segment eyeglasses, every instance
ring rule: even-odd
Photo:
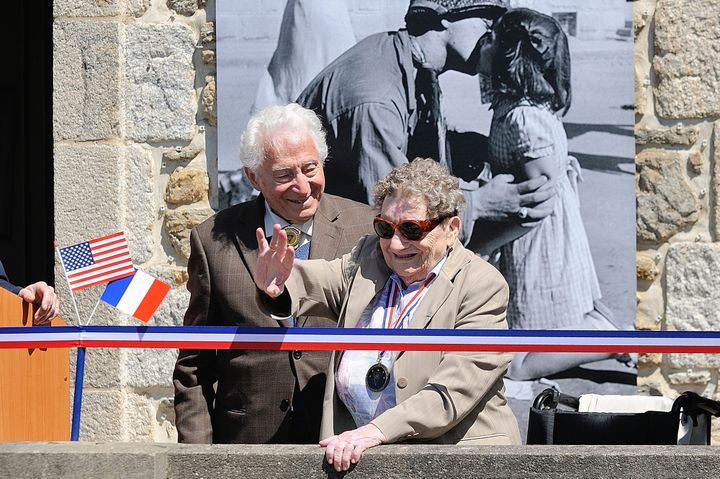
[[[396,224],[378,215],[374,218],[373,225],[375,232],[380,238],[389,239],[393,237],[395,231],[399,230],[402,235],[407,239],[413,241],[421,240],[423,238],[439,224],[444,220],[441,218],[426,220],[405,220]]]

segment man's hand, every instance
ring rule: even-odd
[[[294,261],[294,251],[293,247],[287,244],[287,235],[285,231],[281,229],[279,225],[275,224],[273,230],[273,236],[269,244],[266,239],[262,228],[256,229],[256,236],[258,244],[258,256],[254,276],[254,280],[258,288],[264,292],[270,297],[275,298],[284,292],[284,285],[290,275]]]
[[[323,440],[319,443],[321,447],[326,447],[325,457],[328,463],[334,466],[336,471],[347,471],[352,464],[356,464],[360,459],[365,450],[384,443],[386,439],[384,435],[374,424],[371,423],[366,425]]]
[[[516,218],[520,213],[524,224],[532,224],[544,218],[552,212],[556,195],[556,182],[543,176],[531,179],[517,184],[513,184],[514,176],[506,174],[496,176],[486,184],[473,192],[472,205],[472,218],[493,221],[505,221]]]
[[[27,286],[21,289],[18,294],[23,300],[37,306],[33,319],[33,324],[38,326],[45,325],[49,325],[52,320],[59,312],[59,300],[54,290],[54,288],[41,281]]]

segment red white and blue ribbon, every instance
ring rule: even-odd
[[[596,352],[720,353],[720,331],[600,331],[578,330],[460,330],[420,329],[288,328],[249,328],[204,326],[188,327],[157,326],[70,326],[66,327],[0,327],[0,349],[13,348],[73,348],[77,347],[128,348],[231,349],[286,350],[368,350],[427,351]]]

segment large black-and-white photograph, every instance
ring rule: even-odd
[[[618,330],[635,328],[635,224],[632,2],[624,0],[374,0],[287,0],[249,1],[217,0],[218,207],[222,208],[251,199],[256,193],[243,173],[239,141],[251,115],[270,105],[294,102],[317,112],[326,131],[329,151],[325,166],[325,192],[372,204],[374,185],[395,167],[421,156],[445,164],[460,180],[467,207],[462,215],[462,238],[466,246],[492,263],[503,275],[511,290],[506,321],[511,329],[577,329]],[[552,386],[567,394],[635,394],[636,355],[603,353],[516,353],[506,379],[506,393],[524,436],[530,403],[544,389]],[[476,16],[479,2],[488,8],[476,23],[461,21]]]

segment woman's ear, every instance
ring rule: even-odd
[[[446,30],[450,27],[451,23],[451,22],[446,19],[441,19],[440,21],[440,25],[442,26],[444,30]]]
[[[449,235],[449,239],[453,242],[457,239],[461,228],[461,220],[459,216],[452,216],[449,220],[447,224],[447,230]]]

